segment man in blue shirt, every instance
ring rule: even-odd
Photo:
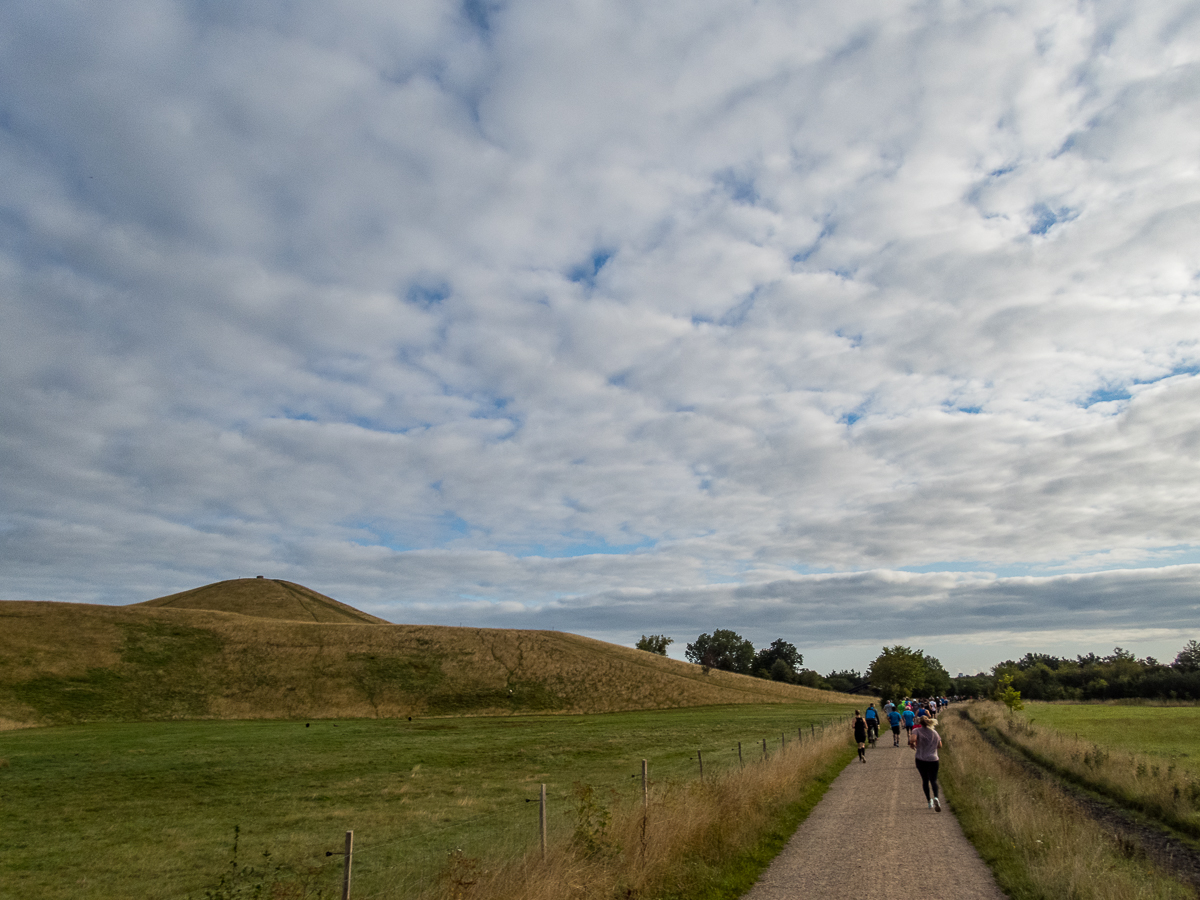
[[[900,747],[899,743],[900,725],[902,721],[902,715],[893,708],[887,712],[887,716],[893,735],[894,747]]]
[[[872,702],[868,707],[864,714],[868,731],[868,739],[873,745],[879,733],[879,720],[878,713]]]

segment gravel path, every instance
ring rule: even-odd
[[[900,748],[892,747],[890,731],[884,733],[875,749],[868,748],[866,765],[852,760],[787,845],[743,900],[790,900],[849,897],[859,900],[881,900],[909,892],[940,900],[1006,900],[990,872],[966,838],[944,799],[942,813],[927,808],[912,752],[903,741]]]

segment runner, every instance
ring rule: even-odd
[[[894,707],[886,714],[893,734],[894,747],[900,747],[900,727],[902,720],[902,715],[896,711]]]
[[[915,720],[915,715],[911,707],[906,706],[902,715],[903,724],[907,734],[911,740],[911,736]]]
[[[940,813],[941,807],[939,795],[938,772],[940,763],[937,750],[942,744],[940,737],[933,727],[937,720],[924,715],[920,720],[920,726],[916,728],[910,737],[910,745],[916,752],[916,766],[922,778],[922,786],[929,808]]]
[[[860,714],[859,710],[855,710],[855,717],[853,725],[854,734],[854,738],[857,744],[859,758],[861,763],[866,763],[865,750],[865,744],[867,737],[867,726],[865,721]]]
[[[878,737],[879,729],[879,715],[872,702],[868,707],[864,715],[867,726],[867,739],[873,747]]]

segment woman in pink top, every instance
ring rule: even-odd
[[[922,778],[922,787],[930,808],[940,812],[941,808],[937,778],[940,761],[937,752],[943,742],[933,726],[936,720],[924,715],[920,720],[920,726],[911,733],[910,744],[916,751],[916,766]]]

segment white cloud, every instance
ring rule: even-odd
[[[657,615],[682,632],[755,625],[775,585],[808,585],[789,602],[831,623],[811,639],[844,646],[867,619],[901,627],[903,610],[965,591],[962,574],[903,576],[904,587],[822,605],[806,571],[840,584],[901,567],[989,572],[1012,593],[983,627],[963,604],[939,633],[1062,633],[1062,620],[1028,615],[1050,588],[995,575],[1091,572],[1081,584],[1098,597],[1137,567],[1192,561],[1200,544],[1198,456],[1200,140],[1200,3],[1020,3],[999,5],[506,3],[200,4],[113,0],[84,8],[10,2],[0,14],[0,280],[0,588],[7,597],[131,601],[249,572],[288,576],[388,615],[565,627],[635,638]],[[1096,628],[1178,628],[1177,600],[1155,594],[1089,612]]]

